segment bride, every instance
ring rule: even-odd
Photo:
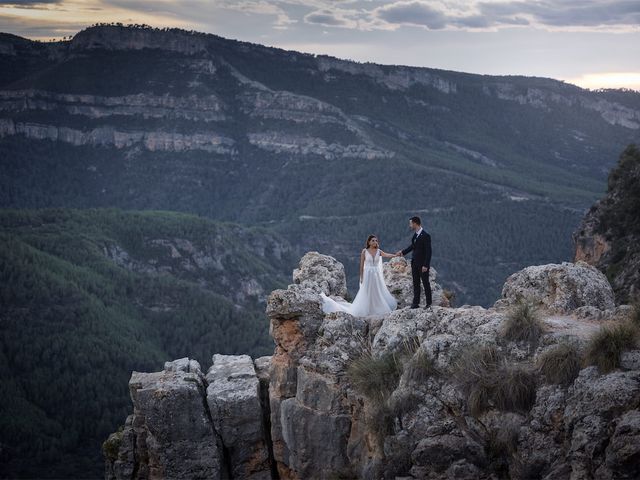
[[[360,288],[352,304],[342,300],[336,301],[321,293],[323,303],[322,308],[325,313],[340,311],[346,312],[354,316],[361,316],[376,315],[388,313],[396,309],[397,302],[385,285],[382,268],[382,257],[391,258],[398,256],[397,254],[388,254],[379,249],[378,238],[374,235],[369,235],[367,239],[365,249],[362,250],[360,257]]]

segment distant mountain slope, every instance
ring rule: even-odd
[[[0,446],[0,478],[101,478],[100,443],[128,411],[129,400],[126,385],[131,371],[162,367],[164,361],[187,355],[206,362],[214,352],[272,354],[273,348],[264,311],[265,294],[290,282],[285,273],[293,267],[288,245],[270,232],[214,222],[189,215],[158,212],[137,213],[114,210],[58,210],[0,211]]]
[[[299,251],[318,250],[334,255],[346,264],[353,288],[359,246],[368,233],[383,235],[382,246],[393,251],[406,243],[405,219],[416,212],[424,214],[434,239],[434,264],[462,302],[492,304],[505,277],[522,266],[571,258],[570,236],[584,211],[604,190],[606,175],[622,147],[640,138],[640,93],[618,91],[591,92],[554,80],[542,78],[482,76],[432,69],[357,63],[260,46],[195,32],[119,26],[96,26],[79,32],[71,41],[45,45],[6,35],[0,37],[0,150],[3,172],[0,182],[0,205],[11,207],[84,206],[179,210],[244,224],[261,224],[282,233]]]

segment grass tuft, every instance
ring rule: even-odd
[[[625,350],[634,348],[637,344],[639,333],[639,329],[630,321],[604,326],[593,335],[588,344],[585,355],[585,363],[588,365],[596,365],[601,373],[606,373],[620,366],[620,359],[621,353]]]
[[[501,356],[494,346],[485,346],[465,352],[454,364],[454,377],[459,387],[467,399],[467,410],[476,417],[493,408],[506,411],[525,413],[529,411],[535,400],[536,386],[535,374],[521,367],[510,365]]]
[[[449,307],[454,307],[455,296],[455,292],[451,290],[445,289],[444,288],[443,293],[443,294],[449,303]]]
[[[508,313],[503,328],[503,337],[508,340],[517,342],[524,341],[535,344],[544,332],[545,328],[540,317],[539,310],[529,301],[521,300],[512,307]]]
[[[351,363],[347,370],[347,375],[350,381],[356,390],[363,395],[374,402],[380,404],[384,404],[391,394],[397,387],[402,371],[402,365],[396,355],[390,353],[384,354],[379,357],[374,357],[370,349],[362,351],[362,354]]]
[[[435,362],[431,357],[422,347],[418,338],[412,338],[403,342],[402,357],[402,361],[404,368],[404,373],[407,380],[419,383],[423,383],[430,377],[436,376],[439,373],[436,367]]]
[[[493,400],[495,405],[499,410],[523,413],[527,413],[535,402],[536,394],[536,379],[534,374],[529,370],[519,367],[508,365],[504,361],[499,371],[500,374],[493,395]]]
[[[429,378],[439,374],[434,361],[423,349],[420,349],[415,352],[413,356],[407,360],[404,366],[405,374],[408,380],[418,383],[423,383]]]
[[[581,368],[582,361],[580,353],[575,345],[567,343],[560,343],[550,348],[540,355],[537,361],[537,370],[545,377],[547,381],[553,384],[568,385],[572,384],[575,379],[578,375]]]
[[[630,323],[636,327],[636,328],[640,329],[640,300],[635,300],[631,305],[632,309],[630,315],[630,320],[629,318]]]

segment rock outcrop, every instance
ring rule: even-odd
[[[235,155],[234,140],[213,132],[204,132],[189,134],[159,131],[123,131],[110,126],[102,126],[87,130],[83,130],[60,126],[36,123],[15,122],[11,119],[0,119],[0,137],[15,135],[22,135],[30,139],[58,141],[76,146],[88,145],[95,146],[111,146],[120,149],[138,146],[150,151],[171,151],[175,152],[195,150],[201,150],[214,153]]]
[[[574,264],[566,262],[560,265],[553,264],[528,267],[508,277],[502,291],[502,298],[495,306],[503,306],[512,305],[522,300],[527,300],[544,307],[551,312],[567,314],[581,307],[595,307],[600,310],[609,310],[615,307],[613,291],[607,279],[600,271],[586,263],[580,261]]]
[[[347,292],[346,279],[344,266],[332,257],[314,252],[309,252],[302,257],[298,268],[293,271],[293,283],[301,286],[329,296],[334,295],[344,297]]]
[[[130,478],[220,478],[223,472],[224,462],[223,446],[219,436],[215,430],[206,404],[203,400],[205,388],[204,379],[198,362],[184,358],[166,363],[163,372],[149,373],[133,372],[129,385],[134,411],[127,419],[123,430],[109,437],[104,448],[110,455],[105,478],[121,479]]]
[[[289,288],[272,292],[266,308],[275,345],[274,356],[251,361],[250,357],[216,355],[205,379],[198,366],[186,359],[167,364],[163,373],[132,375],[131,385],[134,414],[128,418],[124,428],[105,443],[107,478],[145,478],[152,465],[158,476],[168,477],[156,465],[172,465],[176,454],[187,455],[181,467],[196,471],[190,461],[207,445],[218,468],[211,478],[352,479],[520,479],[637,478],[640,474],[640,367],[638,346],[627,351],[621,367],[603,375],[596,367],[579,365],[574,375],[556,385],[542,370],[540,359],[564,345],[579,352],[602,323],[621,318],[628,310],[614,307],[612,291],[601,272],[583,263],[531,267],[513,275],[505,285],[503,297],[494,308],[434,306],[431,310],[401,308],[387,315],[359,318],[340,312],[324,315],[319,294],[345,294],[344,268],[332,258],[313,251],[304,256]],[[543,327],[539,338],[515,342],[505,338],[504,325],[519,297],[540,303]],[[402,260],[387,263],[386,279],[393,279],[401,290],[411,283]],[[184,444],[179,430],[171,437],[168,424],[177,429],[195,422],[197,447]],[[137,445],[154,449],[152,455],[131,454]],[[158,418],[172,418],[163,429],[152,429]],[[183,398],[189,408],[179,408],[173,400]]]
[[[612,170],[609,176],[607,195],[592,207],[586,215],[579,229],[574,234],[575,250],[575,261],[581,260],[595,266],[606,274],[614,290],[617,302],[627,302],[640,299],[640,150],[635,145],[631,145],[621,154],[618,166]]]
[[[215,430],[220,436],[229,460],[231,478],[240,478],[258,480],[271,478],[269,455],[263,421],[259,382],[252,359],[248,355],[230,356],[215,354],[213,358],[213,364],[206,375],[207,385],[207,402]]]

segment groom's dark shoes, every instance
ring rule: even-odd
[[[415,305],[413,303],[410,307],[411,309],[415,309],[419,308],[419,305]]]

